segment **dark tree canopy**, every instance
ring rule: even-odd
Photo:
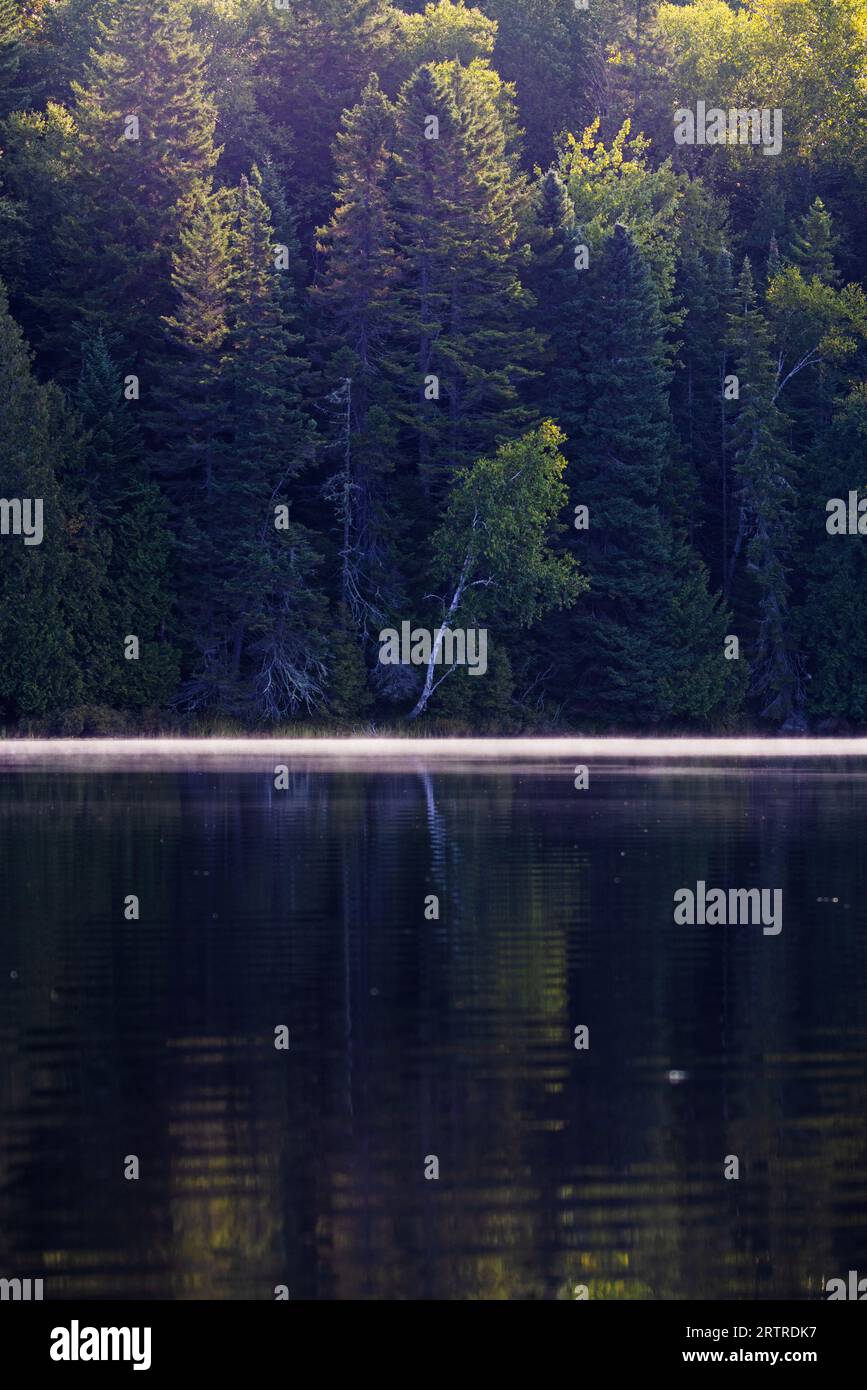
[[[458,729],[821,729],[867,725],[864,630],[867,277],[867,0],[658,2],[547,0],[0,0],[0,720],[11,727],[199,727],[224,719],[246,728],[308,719],[349,727],[414,714]],[[383,630],[442,633],[447,619],[485,632],[490,645],[484,678],[430,657],[382,663]],[[780,143],[744,125],[758,95],[784,116]],[[699,106],[736,118],[722,140],[696,136]],[[43,535],[23,534],[38,498]]]

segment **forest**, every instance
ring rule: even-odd
[[[0,0],[0,726],[7,735],[296,730],[446,732],[867,732],[867,0],[486,0],[396,4],[389,0]],[[420,632],[422,657],[384,659],[384,635]],[[456,633],[485,654],[483,664],[461,663]]]

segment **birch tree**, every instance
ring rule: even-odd
[[[499,621],[512,627],[527,628],[549,609],[572,605],[587,586],[572,557],[556,553],[551,543],[551,530],[568,497],[563,475],[567,464],[560,450],[565,435],[549,420],[519,439],[502,445],[494,457],[480,459],[458,477],[442,522],[434,535],[434,572],[445,588],[439,599],[442,615],[433,639],[421,694],[408,717],[413,720],[424,712],[435,689],[449,672],[434,680],[445,633],[454,621],[470,627],[485,621]]]

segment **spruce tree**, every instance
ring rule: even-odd
[[[179,674],[177,653],[170,639],[173,627],[172,540],[168,523],[168,508],[156,483],[149,479],[141,432],[135,417],[135,404],[124,399],[120,372],[102,331],[84,337],[81,370],[73,402],[87,432],[84,448],[83,477],[98,530],[110,539],[105,586],[105,604],[108,616],[105,688],[97,698],[122,710],[164,705],[175,692]],[[128,636],[136,636],[139,646],[138,660],[127,660],[123,646]]]
[[[227,621],[224,589],[231,552],[232,514],[226,512],[228,459],[231,441],[230,405],[225,377],[232,269],[230,247],[231,199],[222,191],[204,199],[181,234],[179,248],[173,259],[171,283],[176,309],[164,319],[166,349],[151,369],[154,385],[146,417],[157,468],[171,503],[179,569],[185,576],[181,598],[181,634],[189,683],[184,687],[189,708],[214,702],[227,675]]]
[[[585,270],[574,271],[574,291],[553,328],[560,367],[555,374],[556,404],[568,437],[570,502],[576,526],[570,548],[591,580],[589,594],[571,613],[550,627],[550,641],[557,644],[556,691],[576,717],[622,728],[679,717],[706,716],[731,702],[733,687],[723,656],[725,617],[708,594],[706,574],[684,542],[676,539],[662,506],[664,479],[671,439],[667,394],[670,372],[658,299],[647,265],[626,228],[619,223]]]
[[[328,711],[338,718],[348,720],[361,718],[368,713],[373,703],[373,698],[368,685],[365,660],[355,621],[347,605],[339,604],[336,619],[329,635],[329,673],[327,687]]]
[[[394,110],[373,77],[357,106],[344,114],[335,154],[338,176],[335,212],[328,226],[320,229],[317,249],[322,261],[311,294],[318,318],[318,350],[323,361],[320,377],[321,394],[329,396],[338,469],[330,484],[342,530],[341,561],[341,599],[359,630],[382,625],[388,609],[395,603],[396,563],[390,539],[395,530],[386,506],[389,480],[394,468],[395,434],[393,421],[399,368],[395,359],[393,295],[400,268],[391,198]]]
[[[528,167],[538,162],[544,168],[552,158],[556,140],[565,131],[581,130],[597,112],[606,84],[604,51],[594,30],[593,7],[583,12],[572,0],[539,0],[529,5],[526,0],[487,0],[478,7],[497,22],[493,64],[506,82],[515,83],[521,123],[526,132],[525,142]]]
[[[235,200],[230,235],[231,277],[226,375],[231,390],[232,435],[223,478],[218,488],[224,513],[232,519],[233,538],[225,537],[229,565],[225,593],[232,620],[229,675],[235,686],[234,704],[257,718],[278,719],[302,706],[311,709],[322,704],[324,602],[314,588],[312,576],[318,564],[312,536],[288,514],[293,500],[292,482],[313,457],[313,429],[301,405],[301,380],[308,364],[296,354],[300,340],[291,323],[295,308],[291,277],[282,266],[283,252],[275,247],[270,212],[260,190],[261,182],[255,170],[252,183],[243,178]]]
[[[321,702],[325,667],[320,636],[325,606],[309,579],[318,562],[310,535],[290,514],[293,479],[312,456],[312,433],[300,405],[300,378],[305,364],[294,354],[298,341],[291,324],[291,276],[283,269],[283,251],[274,244],[270,213],[255,176],[235,190],[224,190],[205,198],[182,234],[171,277],[177,308],[165,320],[170,352],[148,421],[160,472],[172,503],[180,566],[185,574],[181,604],[181,626],[186,656],[181,703],[187,710],[219,709],[254,718],[281,719],[299,706],[311,709]]]
[[[257,66],[258,101],[274,131],[287,130],[291,138],[290,197],[299,215],[305,247],[313,228],[324,221],[330,212],[328,197],[333,185],[332,150],[342,111],[356,104],[368,79],[388,58],[395,25],[389,0],[292,0],[292,4],[270,14],[270,36]]]
[[[775,403],[776,376],[769,329],[758,302],[749,261],[745,259],[738,283],[738,309],[730,318],[729,339],[739,380],[739,402],[733,429],[734,473],[738,510],[738,525],[731,558],[731,572],[743,565],[747,582],[739,610],[748,622],[751,689],[761,716],[782,725],[799,719],[803,696],[788,610],[789,588],[787,570],[793,512],[792,459],[785,442],[786,422]]]
[[[730,253],[724,247],[717,256],[714,279],[714,291],[720,322],[715,338],[718,393],[718,436],[716,452],[720,462],[719,491],[719,509],[720,521],[718,545],[714,546],[715,558],[711,565],[711,573],[716,576],[724,594],[728,598],[730,573],[730,530],[732,523],[731,477],[732,449],[731,430],[737,407],[735,388],[739,391],[730,345],[728,340],[729,316],[737,308],[737,292]]]
[[[671,387],[672,416],[677,443],[666,489],[666,512],[699,551],[708,566],[714,587],[723,587],[725,571],[721,518],[724,504],[726,433],[724,429],[728,370],[725,347],[727,316],[732,306],[730,298],[730,269],[726,247],[728,230],[725,205],[696,180],[686,189],[681,207],[680,252],[674,293],[683,319],[677,330],[677,354]]]
[[[218,154],[213,143],[216,116],[213,102],[205,89],[205,62],[191,31],[185,0],[129,0],[99,27],[99,39],[81,84],[74,84],[76,136],[73,153],[74,189],[79,206],[58,231],[58,247],[63,260],[63,285],[51,303],[61,325],[54,346],[68,337],[68,324],[79,319],[107,327],[122,337],[125,352],[141,363],[160,341],[159,320],[169,307],[172,257],[182,225],[207,191]]]
[[[401,418],[415,443],[422,482],[428,494],[444,493],[457,472],[501,440],[518,434],[529,418],[519,392],[531,375],[542,346],[524,319],[530,300],[520,281],[518,267],[526,240],[527,188],[516,172],[498,78],[481,62],[465,67],[453,62],[423,65],[401,89],[397,114],[395,202],[399,240],[406,257],[397,298],[403,354]]]
[[[0,702],[4,717],[13,720],[43,715],[78,704],[85,686],[76,654],[76,633],[69,628],[68,611],[76,586],[83,586],[89,576],[76,568],[76,530],[71,524],[75,513],[58,473],[60,466],[74,465],[75,439],[60,394],[55,387],[39,385],[31,371],[30,356],[18,328],[8,311],[5,289],[0,285],[0,483],[4,508],[27,499],[34,505],[30,521],[38,522],[37,502],[42,504],[42,535],[33,530],[34,544],[26,544],[24,534],[14,532],[14,512],[0,541]],[[98,604],[93,603],[90,617],[99,624]]]
[[[831,426],[805,460],[799,541],[800,570],[804,577],[804,598],[796,617],[800,648],[805,658],[806,710],[814,719],[840,721],[862,726],[867,725],[867,605],[863,602],[867,584],[867,549],[863,535],[829,534],[827,503],[834,497],[848,504],[850,490],[864,498],[864,460],[867,447],[867,383],[857,382],[839,403]]]
[[[552,167],[537,182],[532,190],[531,259],[523,277],[534,298],[529,320],[537,330],[542,348],[539,359],[540,373],[528,386],[527,395],[544,412],[555,412],[551,400],[551,372],[557,368],[556,326],[561,316],[570,312],[564,307],[572,302],[575,290],[574,250],[575,234],[574,212],[565,186],[557,169]]]
[[[817,197],[806,214],[800,219],[792,235],[790,253],[792,261],[799,267],[805,279],[816,276],[826,284],[833,286],[839,284],[840,277],[835,264],[835,253],[840,241],[834,232],[831,218],[821,199]]]
[[[256,470],[269,471],[274,479],[292,479],[311,458],[311,425],[301,410],[301,378],[308,364],[297,353],[302,342],[291,321],[296,309],[291,277],[282,267],[283,252],[275,243],[270,211],[262,195],[260,175],[254,169],[252,182],[243,177],[234,204],[229,244],[232,272],[229,305],[230,332],[229,339],[233,420],[233,461],[240,475],[248,477]]]

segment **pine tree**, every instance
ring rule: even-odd
[[[215,107],[204,86],[204,61],[191,31],[185,0],[130,0],[99,27],[99,42],[91,57],[83,84],[74,84],[77,137],[73,155],[77,208],[57,234],[63,261],[63,287],[52,305],[61,323],[55,346],[67,340],[69,322],[80,318],[121,334],[125,350],[141,363],[160,341],[159,319],[169,308],[171,259],[182,225],[207,191],[218,153],[214,147]]]
[[[404,358],[402,419],[415,441],[422,482],[428,494],[445,491],[457,472],[502,439],[517,435],[529,419],[518,390],[529,378],[542,345],[522,319],[530,302],[518,276],[528,195],[523,181],[515,172],[498,79],[484,64],[425,64],[403,87],[398,104],[396,152],[395,208],[405,262],[397,301]]]
[[[786,571],[793,503],[791,457],[785,443],[785,420],[775,404],[776,372],[771,352],[770,333],[756,296],[749,259],[745,259],[738,285],[738,311],[730,316],[729,338],[739,379],[739,400],[733,435],[739,520],[731,561],[731,571],[745,561],[748,589],[741,608],[749,624],[752,691],[762,717],[783,725],[799,718],[802,693],[788,610],[789,588]]]

